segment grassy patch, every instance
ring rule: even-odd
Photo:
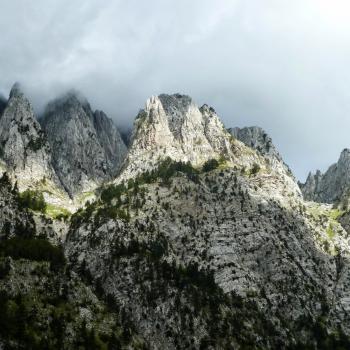
[[[66,208],[58,206],[51,204],[47,204],[45,213],[49,216],[55,219],[66,218],[64,217],[69,217],[71,214]]]
[[[334,228],[332,223],[330,223],[328,227],[326,232],[328,237],[329,237],[332,241],[335,236]]]
[[[344,214],[344,211],[342,211],[338,209],[332,209],[329,214],[329,217],[333,220],[338,220],[338,218]]]

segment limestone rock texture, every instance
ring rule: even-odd
[[[123,164],[120,176],[117,177],[116,182],[121,181],[153,168],[163,159],[169,157],[176,161],[189,162],[197,168],[210,159],[215,159],[227,162],[236,167],[249,171],[256,163],[262,168],[269,168],[274,167],[275,172],[279,174],[287,182],[294,192],[299,193],[300,191],[290,173],[282,162],[276,162],[254,151],[232,136],[226,129],[213,108],[205,105],[199,108],[189,96],[179,94],[169,95],[163,94],[158,96],[154,96],[147,100],[145,108],[140,111],[134,122],[134,128],[131,138],[131,144],[126,158]]]
[[[51,164],[51,150],[44,133],[34,115],[33,109],[30,103],[21,90],[19,85],[15,84],[12,89],[8,100],[0,118],[0,156],[6,165],[7,169],[18,183],[20,190],[37,185],[41,182],[48,181],[57,185],[57,178]]]
[[[53,165],[60,180],[67,192],[72,196],[82,192],[86,192],[94,190],[103,181],[110,178],[115,175],[126,153],[126,147],[114,123],[104,113],[99,111],[93,112],[88,102],[76,92],[72,91],[62,97],[55,100],[48,104],[43,117],[40,121],[45,132],[52,149],[53,159]]]
[[[21,208],[18,202],[17,193],[15,193],[9,177],[7,175],[0,177],[0,241],[5,238],[9,238],[19,233],[23,233],[27,232],[30,233],[35,231],[35,223],[32,216],[26,211]]]
[[[254,126],[250,127],[239,128],[237,127],[228,129],[229,133],[247,146],[252,148],[259,152],[263,156],[268,157],[273,163],[282,164],[287,172],[292,176],[293,176],[291,171],[287,164],[283,161],[282,157],[279,153],[274,144],[271,138],[261,127]]]
[[[124,176],[132,176],[138,173],[149,169],[159,162],[159,160],[167,156],[175,160],[188,161],[195,165],[202,164],[205,160],[218,157],[222,154],[228,154],[231,147],[229,134],[225,130],[222,123],[218,118],[213,110],[206,106],[201,109],[188,96],[179,94],[169,95],[154,96],[147,100],[145,108],[139,112],[134,124],[134,129],[131,138],[131,144],[123,172]]]
[[[305,199],[311,201],[327,203],[333,203],[341,205],[345,208],[348,208],[349,204],[350,186],[350,149],[344,149],[341,154],[337,163],[331,165],[327,171],[323,174],[318,170],[315,174],[309,173],[309,174],[305,183],[300,185],[302,191]]]

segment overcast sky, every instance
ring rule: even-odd
[[[2,0],[0,15],[0,92],[7,95],[12,84],[19,80],[38,111],[50,99],[68,89],[76,88],[86,96],[94,108],[102,109],[121,126],[130,125],[147,98],[153,94],[181,92],[191,95],[198,104],[208,103],[214,107],[227,127],[259,125],[270,134],[279,150],[298,178],[303,180],[309,171],[318,168],[323,170],[336,161],[342,149],[350,146],[350,4],[347,0],[121,0]]]

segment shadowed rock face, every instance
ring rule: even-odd
[[[245,144],[249,147],[256,149],[259,153],[280,159],[282,159],[272,142],[272,140],[269,136],[263,129],[259,127],[254,126],[250,127],[239,128],[237,127],[228,129],[232,136],[233,136]]]
[[[7,100],[1,95],[0,96],[0,117],[5,108],[7,104]]]
[[[81,191],[88,191],[96,187],[96,185],[107,179],[115,175],[126,153],[126,147],[120,136],[119,132],[113,123],[103,112],[97,111],[94,113],[87,101],[75,92],[70,92],[61,98],[54,101],[49,104],[41,121],[42,126],[45,131],[53,151],[53,163],[60,180],[70,195],[73,195]]]
[[[126,147],[120,133],[111,118],[110,120],[103,111],[96,111],[94,114],[94,126],[97,134],[98,140],[104,151],[108,164],[109,171],[111,175],[116,175],[117,171],[119,168],[126,154]]]
[[[19,85],[15,84],[11,90],[9,99],[4,109],[0,118],[0,139],[1,155],[7,166],[9,171],[13,173],[17,180],[20,187],[28,187],[34,183],[44,179],[48,179],[56,181],[56,176],[51,164],[51,153],[49,144],[40,125],[36,119],[31,104],[21,90]]]
[[[306,200],[310,200],[318,202],[329,203],[338,203],[345,202],[343,203],[346,207],[350,192],[350,149],[344,149],[341,154],[338,162],[330,166],[328,170],[323,174],[318,170],[315,174],[309,173],[308,177],[305,184],[300,184],[301,189]]]
[[[259,152],[261,155],[266,156],[273,161],[281,163],[289,174],[292,175],[291,171],[287,164],[285,164],[281,156],[274,145],[271,138],[263,129],[259,127],[254,126],[250,127],[239,128],[237,127],[228,129],[231,135],[237,139],[242,142],[247,146],[252,148]]]

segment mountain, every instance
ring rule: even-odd
[[[346,318],[348,306],[349,246],[347,233],[336,219],[336,213],[330,207],[303,202],[294,180],[280,160],[275,162],[260,150],[246,146],[228,133],[212,108],[205,106],[198,108],[188,96],[176,94],[152,97],[136,118],[130,149],[120,176],[110,185],[102,189],[100,199],[72,217],[71,224],[66,243],[66,253],[75,269],[91,277],[94,284],[116,304],[126,306],[137,331],[149,340],[151,349],[222,348],[282,349],[291,348],[322,348],[322,344],[348,344],[349,324]]]
[[[58,185],[58,180],[52,167],[51,160],[51,150],[44,133],[34,115],[33,109],[30,103],[21,90],[19,84],[15,84],[12,89],[8,100],[0,118],[0,155],[6,165],[7,170],[15,179],[18,183],[20,189],[23,190],[29,187],[34,187],[39,184],[48,181],[53,183],[53,185]]]
[[[87,203],[73,214],[53,215],[39,207],[33,198],[23,197],[5,175],[0,181],[0,229],[10,234],[0,235],[0,316],[0,348],[164,349],[314,349],[350,349],[350,248],[348,226],[339,210],[325,204],[304,201],[296,181],[263,131],[256,129],[228,132],[213,108],[206,105],[199,108],[188,96],[176,94],[151,97],[135,119],[130,148],[117,174],[103,177],[104,181],[94,192],[96,199]],[[76,194],[80,185],[78,175],[83,164],[86,179],[96,178],[99,170],[97,158],[106,163],[106,149],[112,150],[116,136],[106,132],[105,117],[92,112],[90,106],[76,94],[70,94],[49,105],[43,121],[53,149],[58,149],[59,143],[53,143],[55,127],[63,150],[61,159],[54,164],[57,173],[65,167],[78,176],[68,177]],[[51,234],[60,226],[66,234]],[[68,148],[63,142],[72,145],[74,152],[68,153]],[[81,163],[72,160],[80,153]]]
[[[179,160],[188,161],[195,165],[203,163],[205,160],[218,157],[222,154],[227,154],[230,147],[230,140],[228,134],[214,112],[205,107],[200,109],[195,105],[190,97],[178,94],[172,95],[162,95],[150,98],[146,103],[145,109],[141,110],[136,118],[132,135],[130,149],[126,161],[127,167],[123,172],[131,175],[148,169],[158,162],[162,158],[169,156],[175,160]],[[143,162],[147,156],[147,163]]]
[[[189,161],[194,165],[198,165],[211,158],[217,158],[221,155],[227,155],[231,147],[229,134],[225,130],[222,124],[217,117],[214,111],[205,106],[200,109],[188,96],[178,94],[172,95],[166,95],[164,94],[157,97],[154,96],[147,100],[145,109],[140,111],[134,123],[134,129],[131,138],[131,143],[128,155],[125,163],[126,167],[122,172],[132,175],[148,169],[158,163],[159,159],[163,159],[168,156],[175,160]]]
[[[99,111],[93,112],[88,102],[76,92],[72,91],[48,104],[44,115],[40,121],[53,151],[53,165],[60,180],[67,192],[72,196],[80,192],[90,191],[94,189],[103,181],[111,178],[117,171],[126,153],[126,146],[122,140],[118,130],[112,121],[103,112]]]
[[[272,166],[271,162],[262,158],[260,154],[253,151],[237,140],[228,132],[212,107],[205,105],[199,108],[189,96],[179,94],[169,95],[163,94],[158,96],[154,96],[147,100],[145,108],[141,110],[135,120],[128,154],[122,168],[118,181],[132,177],[142,172],[152,169],[159,161],[168,157],[176,161],[190,162],[194,166],[202,166],[207,160],[216,159],[221,162],[227,162],[248,172],[256,165],[263,168]],[[294,187],[294,191],[299,192],[294,180],[290,178],[290,173],[286,169],[284,165],[278,164],[275,170],[289,183],[289,187]]]
[[[118,305],[125,305],[138,332],[150,340],[151,349],[226,348],[279,349],[308,347],[319,349],[323,341],[339,345],[342,341],[337,338],[349,333],[349,324],[346,318],[348,306],[349,246],[347,233],[337,221],[331,208],[303,202],[295,182],[281,162],[274,163],[252,147],[248,147],[228,133],[212,108],[205,106],[198,108],[189,97],[177,94],[152,97],[136,119],[130,149],[121,173],[115,184],[102,188],[100,200],[73,216],[66,243],[66,251],[72,265],[77,271],[83,269],[101,291]]]
[[[328,170],[323,174],[318,170],[315,174],[309,173],[305,184],[300,184],[301,189],[305,199],[317,202],[341,204],[346,208],[348,207],[348,202],[350,191],[350,149],[344,149],[341,153],[338,162],[330,166]]]

